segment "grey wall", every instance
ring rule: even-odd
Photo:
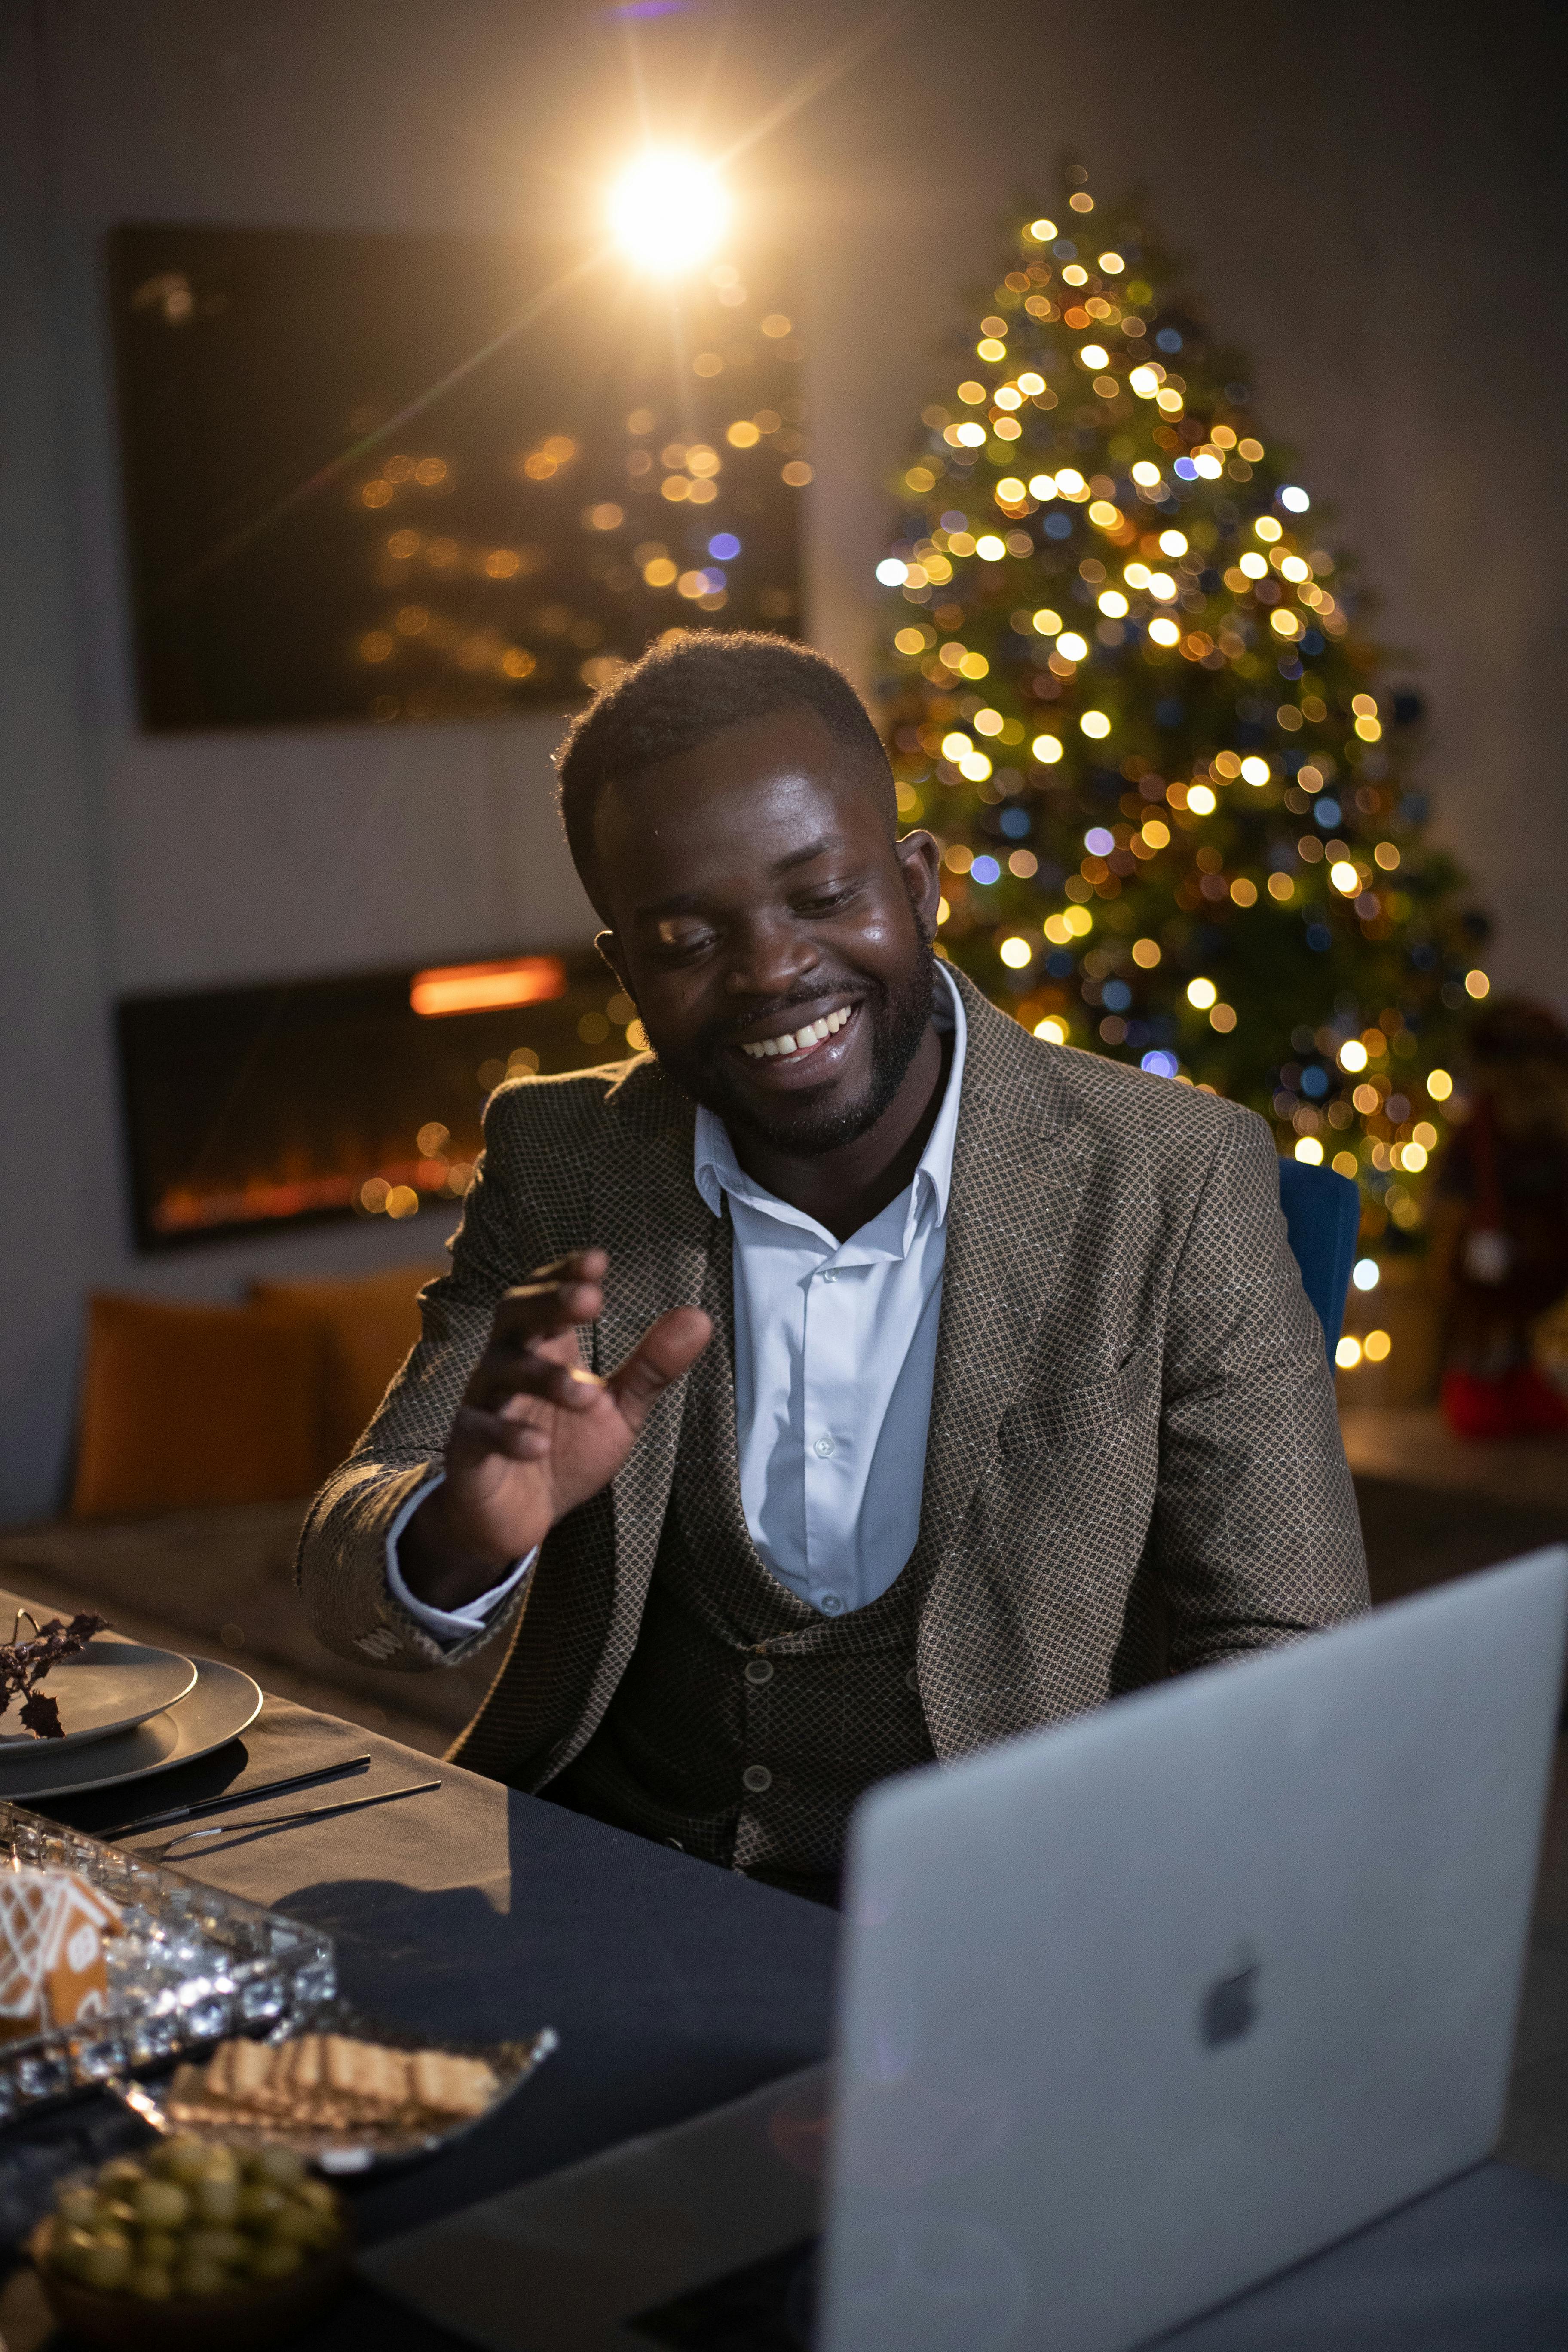
[[[106,1013],[120,990],[355,967],[484,948],[514,934],[563,941],[590,929],[548,804],[552,720],[418,731],[141,738],[131,700],[119,509],[99,273],[104,228],[121,218],[491,229],[578,220],[637,129],[626,32],[599,10],[547,11],[534,0],[47,0],[0,11],[0,275],[8,290],[0,366],[0,948],[7,980],[0,1034],[0,1521],[51,1508],[65,1472],[82,1296],[93,1285],[222,1297],[255,1270],[344,1270],[427,1251],[437,1232],[353,1226],[148,1263],[128,1248]],[[1500,919],[1495,974],[1563,1002],[1562,895],[1568,847],[1557,646],[1563,635],[1561,175],[1544,10],[1442,21],[1427,7],[1099,0],[1030,6],[983,3],[968,10],[803,6],[734,16],[718,64],[718,16],[651,19],[635,36],[654,122],[723,149],[776,108],[783,118],[730,166],[752,211],[797,241],[807,283],[816,443],[809,559],[812,634],[862,677],[870,675],[885,478],[918,408],[950,379],[936,345],[959,289],[989,280],[992,226],[1016,192],[1027,200],[1070,141],[1103,182],[1143,181],[1167,232],[1194,255],[1217,319],[1253,352],[1260,406],[1384,588],[1386,637],[1408,650],[1432,709],[1430,772],[1444,827]],[[836,79],[825,71],[878,24],[885,32]]]

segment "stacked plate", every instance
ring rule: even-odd
[[[58,1702],[63,1738],[40,1739],[23,1728],[16,1702],[0,1718],[0,1799],[28,1806],[171,1769],[204,1755],[246,1730],[261,1708],[263,1693],[250,1677],[226,1663],[192,1657],[132,1642],[110,1631],[97,1634],[80,1654],[52,1668],[38,1687]],[[26,1609],[39,1624],[60,1612],[0,1591],[0,1627],[9,1627],[15,1613]]]

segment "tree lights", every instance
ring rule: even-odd
[[[1425,839],[1426,801],[1405,780],[1420,706],[1380,683],[1380,651],[1363,632],[1361,583],[1285,454],[1262,440],[1238,357],[1212,342],[1191,296],[1171,282],[1155,242],[1128,212],[1111,218],[1073,171],[1058,206],[1020,226],[1012,265],[962,338],[954,391],[922,412],[923,440],[895,480],[901,526],[877,571],[889,606],[885,642],[891,751],[905,823],[927,823],[944,845],[945,950],[1031,1028],[1243,1099],[1273,1119],[1282,1150],[1326,1161],[1367,1185],[1373,1223],[1415,1223],[1419,1202],[1404,1179],[1426,1165],[1462,1011],[1487,982],[1475,959],[1487,925],[1459,904],[1460,876]]]

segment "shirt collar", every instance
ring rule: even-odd
[[[952,1057],[942,1102],[910,1186],[906,1239],[925,1197],[932,1201],[937,1225],[946,1222],[966,1045],[966,1018],[959,991],[940,958],[935,965],[942,984],[936,992],[932,1018],[939,1032],[952,1034]],[[767,1192],[742,1171],[723,1121],[701,1105],[696,1112],[693,1177],[698,1191],[713,1215],[721,1214],[723,1196],[728,1193],[754,1207],[818,1230],[816,1223]]]

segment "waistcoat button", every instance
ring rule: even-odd
[[[748,1662],[745,1667],[745,1676],[749,1683],[757,1685],[764,1685],[773,1678],[774,1667],[771,1661],[764,1658],[753,1658]]]
[[[907,1689],[918,1693],[919,1687],[918,1671],[911,1667],[906,1674],[904,1678]]]
[[[745,1769],[742,1777],[744,1788],[751,1793],[759,1794],[765,1792],[771,1786],[773,1775],[767,1767],[753,1765]]]

